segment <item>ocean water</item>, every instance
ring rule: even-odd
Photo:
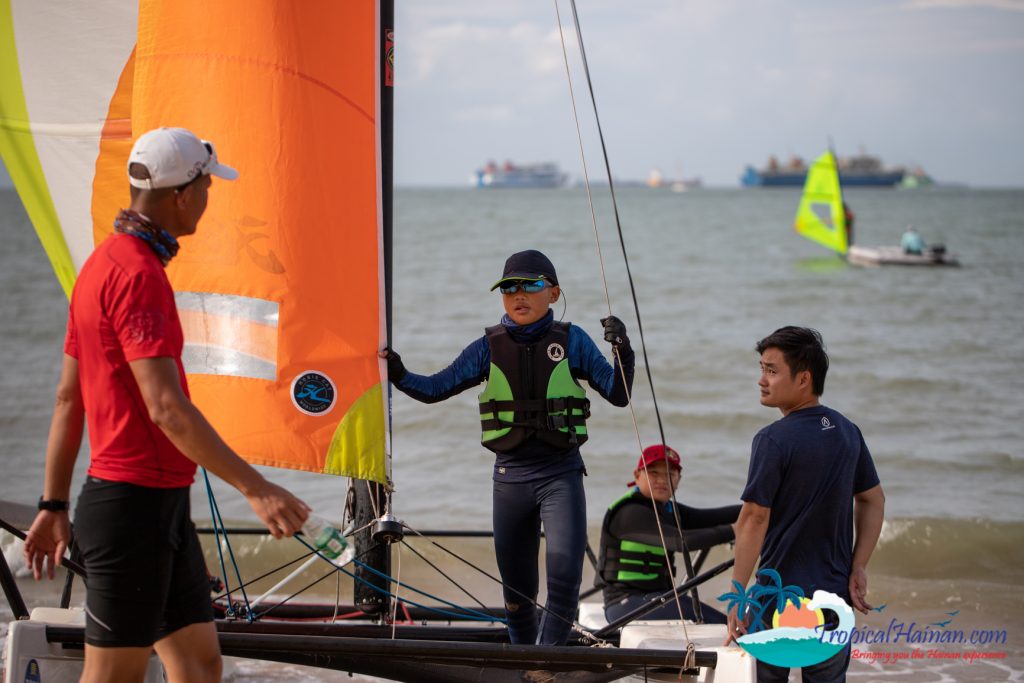
[[[809,325],[821,330],[832,359],[823,401],[861,426],[887,494],[885,531],[869,568],[871,601],[888,607],[862,622],[883,629],[894,619],[923,627],[959,609],[950,628],[1006,631],[1006,642],[975,648],[1006,653],[1006,659],[980,661],[885,658],[884,653],[913,650],[907,642],[860,646],[880,654],[856,658],[851,667],[852,680],[1020,680],[1024,671],[1024,592],[1017,577],[1024,562],[1024,382],[1024,191],[941,189],[916,191],[851,190],[846,198],[857,215],[858,242],[867,245],[896,243],[907,224],[915,224],[927,241],[943,241],[965,264],[957,268],[852,268],[791,230],[798,190],[708,190],[674,193],[627,187],[617,193],[625,245],[639,308],[635,311],[606,188],[595,188],[596,230],[584,190],[499,191],[400,189],[395,194],[394,344],[411,370],[427,373],[442,368],[502,313],[499,295],[488,291],[509,252],[538,247],[554,260],[565,295],[555,314],[586,329],[601,345],[599,320],[610,311],[624,320],[638,351],[642,324],[653,388],[640,366],[631,411],[595,401],[590,441],[586,445],[588,517],[595,536],[605,507],[624,491],[641,446],[659,440],[658,414],[667,440],[683,455],[684,472],[678,498],[694,506],[736,503],[745,481],[751,437],[779,414],[758,404],[756,341],[783,324]],[[41,492],[44,448],[66,317],[66,301],[14,193],[0,189],[0,413],[0,498],[32,503]],[[393,403],[394,513],[414,528],[490,529],[490,458],[479,444],[473,391],[429,407],[396,393]],[[267,471],[323,512],[336,515],[344,499],[345,481],[285,471]],[[242,663],[232,676],[238,680],[334,680],[287,669]],[[245,501],[228,487],[214,483],[222,514],[240,524],[253,520]],[[498,589],[483,578],[466,579],[488,604],[499,604]],[[455,547],[486,564],[490,559],[487,544],[464,542]],[[209,518],[205,489],[195,486],[195,518]],[[240,555],[280,555],[268,543],[248,543]],[[32,600],[54,599],[59,588],[29,587]],[[413,556],[404,554],[407,576],[417,576]],[[720,581],[702,595],[717,596]],[[355,287],[337,295],[361,296]]]

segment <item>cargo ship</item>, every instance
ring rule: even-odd
[[[567,179],[567,174],[563,173],[555,163],[551,162],[517,165],[507,160],[502,166],[490,161],[482,168],[477,170],[472,182],[476,187],[485,188],[555,188],[564,185]]]
[[[902,182],[907,173],[904,167],[885,167],[878,157],[862,153],[851,157],[840,158],[837,165],[841,184],[845,187],[867,186],[876,187],[893,187]],[[776,157],[772,156],[765,167],[757,169],[749,165],[740,180],[744,187],[798,187],[803,185],[807,175],[808,167],[801,157],[793,156],[786,164],[780,164]]]

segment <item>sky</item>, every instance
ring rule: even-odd
[[[890,165],[919,166],[940,182],[1024,187],[1024,0],[636,0],[577,0],[577,7],[600,119],[613,175],[620,180],[643,180],[656,168],[667,178],[701,177],[706,185],[735,187],[746,165],[762,166],[771,154],[784,161],[793,155],[812,160],[832,143],[840,157],[866,150]],[[398,185],[466,185],[474,170],[490,160],[521,163],[555,161],[575,180],[584,175],[554,1],[482,2],[478,0],[396,0],[395,181]],[[559,0],[588,173],[594,180],[604,172],[594,114],[582,72],[569,0]],[[0,184],[8,181],[0,168]]]
[[[763,165],[769,156],[814,158],[827,148],[830,137],[839,156],[867,151],[894,165],[920,166],[938,180],[982,186],[1024,186],[1024,0],[859,0],[855,1],[753,0],[576,0],[583,38],[612,172],[617,179],[644,179],[654,167],[670,178],[699,176],[709,185],[735,186],[746,164]],[[574,177],[581,177],[580,153],[553,2],[481,2],[471,0],[398,1],[396,10],[395,177],[398,184],[459,184],[487,160],[556,161]],[[593,115],[573,38],[569,57],[590,176],[602,170]],[[563,25],[571,38],[571,5],[559,0]]]

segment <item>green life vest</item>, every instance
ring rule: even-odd
[[[584,390],[571,374],[567,352],[570,323],[554,322],[543,338],[529,345],[516,343],[503,325],[486,328],[486,335],[490,349],[491,361],[487,385],[479,397],[483,445],[497,453],[513,449],[533,436],[550,445],[567,449],[583,443],[587,438],[586,420],[590,415],[590,405]]]
[[[634,490],[622,496],[609,507],[602,525],[601,554],[598,565],[598,575],[603,585],[624,583],[637,590],[663,590],[667,584],[670,588],[668,567],[674,567],[674,558],[666,556],[665,548],[623,538],[617,539],[612,536],[609,530],[611,520],[617,509],[626,504],[642,504],[649,507],[650,501]]]

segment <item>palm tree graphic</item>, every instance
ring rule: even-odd
[[[771,583],[764,585],[755,583],[747,589],[734,580],[733,585],[736,591],[723,594],[717,598],[727,602],[726,610],[731,611],[734,607],[738,616],[749,612],[754,612],[750,633],[755,633],[763,628],[763,617],[768,608],[774,606],[780,614],[790,602],[799,609],[800,601],[805,595],[801,587],[794,585],[783,586],[780,574],[776,570],[769,568],[761,568],[756,575],[767,577]]]
[[[717,599],[721,601],[727,601],[726,610],[727,614],[735,608],[736,615],[741,619],[749,611],[755,608],[761,610],[761,604],[754,597],[756,585],[748,591],[737,581],[733,579],[732,584],[735,590],[721,595]]]

